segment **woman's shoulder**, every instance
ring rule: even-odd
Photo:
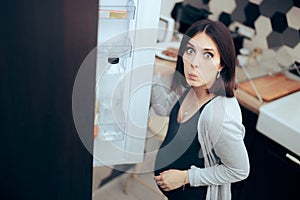
[[[236,97],[235,96],[233,97],[218,96],[214,97],[208,105],[207,107],[210,108],[216,107],[220,109],[221,108],[225,111],[230,111],[232,109],[240,109],[240,107]]]
[[[207,134],[207,137],[211,138],[214,143],[217,142],[221,134],[221,133],[225,133],[222,135],[227,136],[228,135],[225,130],[229,130],[231,128],[223,128],[226,126],[237,127],[239,131],[230,134],[238,135],[236,136],[240,138],[240,135],[244,135],[241,111],[236,97],[226,97],[218,96],[213,99],[210,102],[203,110],[200,116],[198,123],[198,131],[202,132]]]
[[[216,96],[209,102],[203,110],[203,115],[202,115],[204,118],[215,119],[213,118],[217,119],[221,117],[226,120],[227,119],[236,119],[241,120],[241,112],[239,104],[236,97],[232,97]]]

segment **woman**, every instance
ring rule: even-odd
[[[240,107],[234,95],[235,83],[235,69],[236,63],[234,44],[229,31],[222,23],[209,20],[202,20],[193,24],[187,31],[182,39],[179,51],[176,68],[171,87],[173,92],[167,94],[158,83],[153,85],[151,101],[153,109],[160,115],[169,115],[169,125],[167,134],[157,154],[154,179],[161,190],[169,199],[203,199],[216,200],[231,199],[231,183],[245,179],[249,173],[249,162],[247,152],[243,140],[245,130],[242,121]]]

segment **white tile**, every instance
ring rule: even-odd
[[[249,0],[249,2],[259,5],[261,4],[263,0]]]
[[[231,14],[234,10],[236,8],[236,4],[235,0],[229,0],[225,1],[219,1],[219,5],[222,9],[224,12]]]
[[[255,29],[257,33],[257,35],[264,36],[266,37],[267,36],[272,32],[272,27],[271,23],[270,18],[268,18],[266,17],[261,15],[255,22],[254,25],[255,25]]]
[[[225,1],[217,0],[211,0],[209,3],[209,9],[212,13],[213,14],[209,17],[212,19],[217,20],[219,15],[223,12],[225,12],[229,14],[231,14],[234,10],[236,8],[236,4],[235,0],[229,0]]]
[[[300,52],[299,54],[300,50],[300,43],[298,43],[295,48],[292,49],[290,53],[291,57],[294,61],[296,61],[300,62]]]
[[[222,10],[221,8],[223,7],[220,6],[220,2],[216,0],[211,0],[209,3],[209,9],[212,13],[213,14],[209,15],[209,18],[212,20],[218,20],[218,16],[221,14]]]
[[[244,42],[244,47],[246,48],[253,49],[255,48],[268,49],[268,44],[266,38],[266,37],[260,35],[256,35],[250,40],[245,39]]]
[[[279,64],[284,67],[289,67],[293,62],[293,60],[291,56],[288,48],[290,47],[287,46],[283,46],[279,48],[276,53],[276,57],[275,57]]]
[[[292,7],[287,13],[286,15],[288,24],[288,26],[297,30],[300,28],[300,8],[296,7]]]

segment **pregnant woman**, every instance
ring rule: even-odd
[[[229,30],[220,22],[208,20],[202,20],[193,24],[187,31],[182,39],[178,54],[176,67],[170,91],[166,91],[160,84],[154,84],[152,88],[151,104],[157,114],[169,117],[169,125],[167,134],[157,154],[155,166],[154,178],[159,188],[169,200],[183,199],[212,200],[231,200],[231,183],[245,179],[249,173],[249,162],[247,152],[243,141],[245,130],[242,121],[240,107],[234,94],[235,84],[235,70],[236,62],[234,44]]]

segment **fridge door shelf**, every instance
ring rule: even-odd
[[[99,45],[100,48],[98,48],[98,53],[106,55],[109,57],[131,57],[132,45],[130,38],[126,37],[122,37],[124,38],[116,38],[116,39],[105,42]]]
[[[104,123],[98,124],[98,134],[101,140],[106,141],[117,141],[124,140],[125,132],[124,127],[125,129],[125,124],[124,122],[122,123]]]
[[[100,19],[119,20],[133,20],[135,15],[135,10],[136,8],[133,1],[129,1],[127,5],[123,6],[107,5],[100,5],[99,10],[99,17]]]

